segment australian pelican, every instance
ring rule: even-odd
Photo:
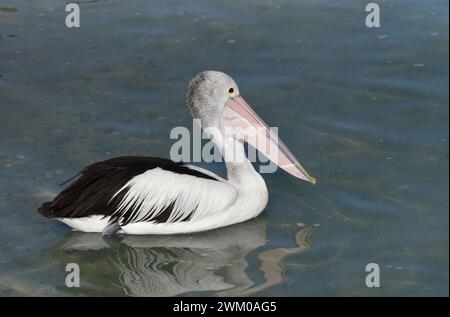
[[[240,96],[238,87],[233,79],[224,73],[215,71],[204,71],[191,80],[187,94],[187,102],[194,118],[199,119],[203,128],[220,150],[226,164],[227,172],[227,180],[207,170],[180,162],[175,162],[168,159],[149,157],[119,157],[92,164],[81,171],[77,179],[50,202],[45,203],[37,210],[44,216],[58,219],[76,230],[88,232],[101,232],[105,235],[110,235],[120,230],[128,234],[173,234],[203,231],[239,223],[255,217],[262,212],[268,201],[268,191],[263,179],[245,155],[244,145],[239,141],[244,140],[263,153],[280,167],[297,178],[315,183],[315,179],[309,175],[288,149]],[[256,129],[257,138],[247,138],[249,129]],[[277,149],[269,151],[267,145]]]

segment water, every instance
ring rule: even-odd
[[[195,296],[199,295],[350,296],[448,296],[449,239],[448,118],[448,1],[380,1],[382,26],[376,30],[365,27],[364,1],[194,1],[81,1],[81,29],[64,28],[64,2],[54,0],[36,1],[0,0],[0,295],[104,295]],[[319,183],[313,187],[281,171],[264,176],[270,192],[270,202],[264,214],[255,220],[207,233],[174,237],[129,236],[106,243],[96,234],[73,233],[64,224],[41,217],[35,210],[63,188],[59,184],[89,163],[120,155],[150,155],[167,157],[173,140],[168,140],[171,128],[178,125],[190,126],[191,118],[183,100],[188,79],[203,69],[219,69],[235,77],[245,98],[270,125],[279,127],[280,135]],[[371,262],[380,264],[381,288],[365,287],[365,265]],[[81,271],[81,288],[65,287],[66,263],[79,263]],[[221,164],[202,165],[223,174]]]

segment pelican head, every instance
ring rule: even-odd
[[[284,170],[295,177],[315,184],[315,179],[306,172],[299,162],[287,147],[259,116],[255,113],[246,101],[240,96],[239,89],[235,81],[225,73],[217,71],[204,71],[195,76],[190,82],[187,94],[187,103],[191,110],[194,119],[199,119],[203,128],[217,128],[223,135],[247,142]]]
[[[225,73],[217,71],[205,71],[200,73],[192,79],[189,85],[187,96],[187,102],[195,119],[200,119],[203,127],[220,127],[220,119],[225,106],[229,99],[234,97],[239,96],[239,90],[234,80]]]

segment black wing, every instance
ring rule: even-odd
[[[93,215],[99,215],[108,216],[112,215],[122,200],[126,190],[114,196],[126,183],[134,177],[147,171],[158,167],[165,170],[181,174],[185,174],[217,181],[217,179],[211,176],[196,170],[191,169],[181,162],[174,162],[168,159],[149,157],[143,157],[128,156],[115,158],[92,164],[81,171],[76,180],[53,199],[53,201],[44,203],[37,211],[44,216],[51,218],[74,218],[85,217]],[[171,205],[168,208],[155,217],[149,220],[156,222],[166,222],[171,213]]]

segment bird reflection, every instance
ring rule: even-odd
[[[98,234],[71,232],[63,241],[52,247],[51,252],[59,262],[67,263],[74,262],[80,265],[81,288],[77,291],[63,287],[59,289],[78,294],[91,294],[94,288],[98,293],[110,295],[149,296],[173,296],[197,292],[212,293],[218,296],[247,296],[257,293],[283,281],[282,260],[288,255],[303,252],[310,248],[309,240],[313,227],[300,227],[294,235],[296,247],[265,249],[261,248],[266,244],[266,235],[267,223],[263,216],[250,221],[216,230],[196,234],[167,236],[128,236],[117,237],[112,240],[105,240]],[[247,275],[246,270],[249,266],[247,256],[256,249],[259,268],[264,274],[264,282],[257,285]],[[258,252],[259,248],[264,249]]]

